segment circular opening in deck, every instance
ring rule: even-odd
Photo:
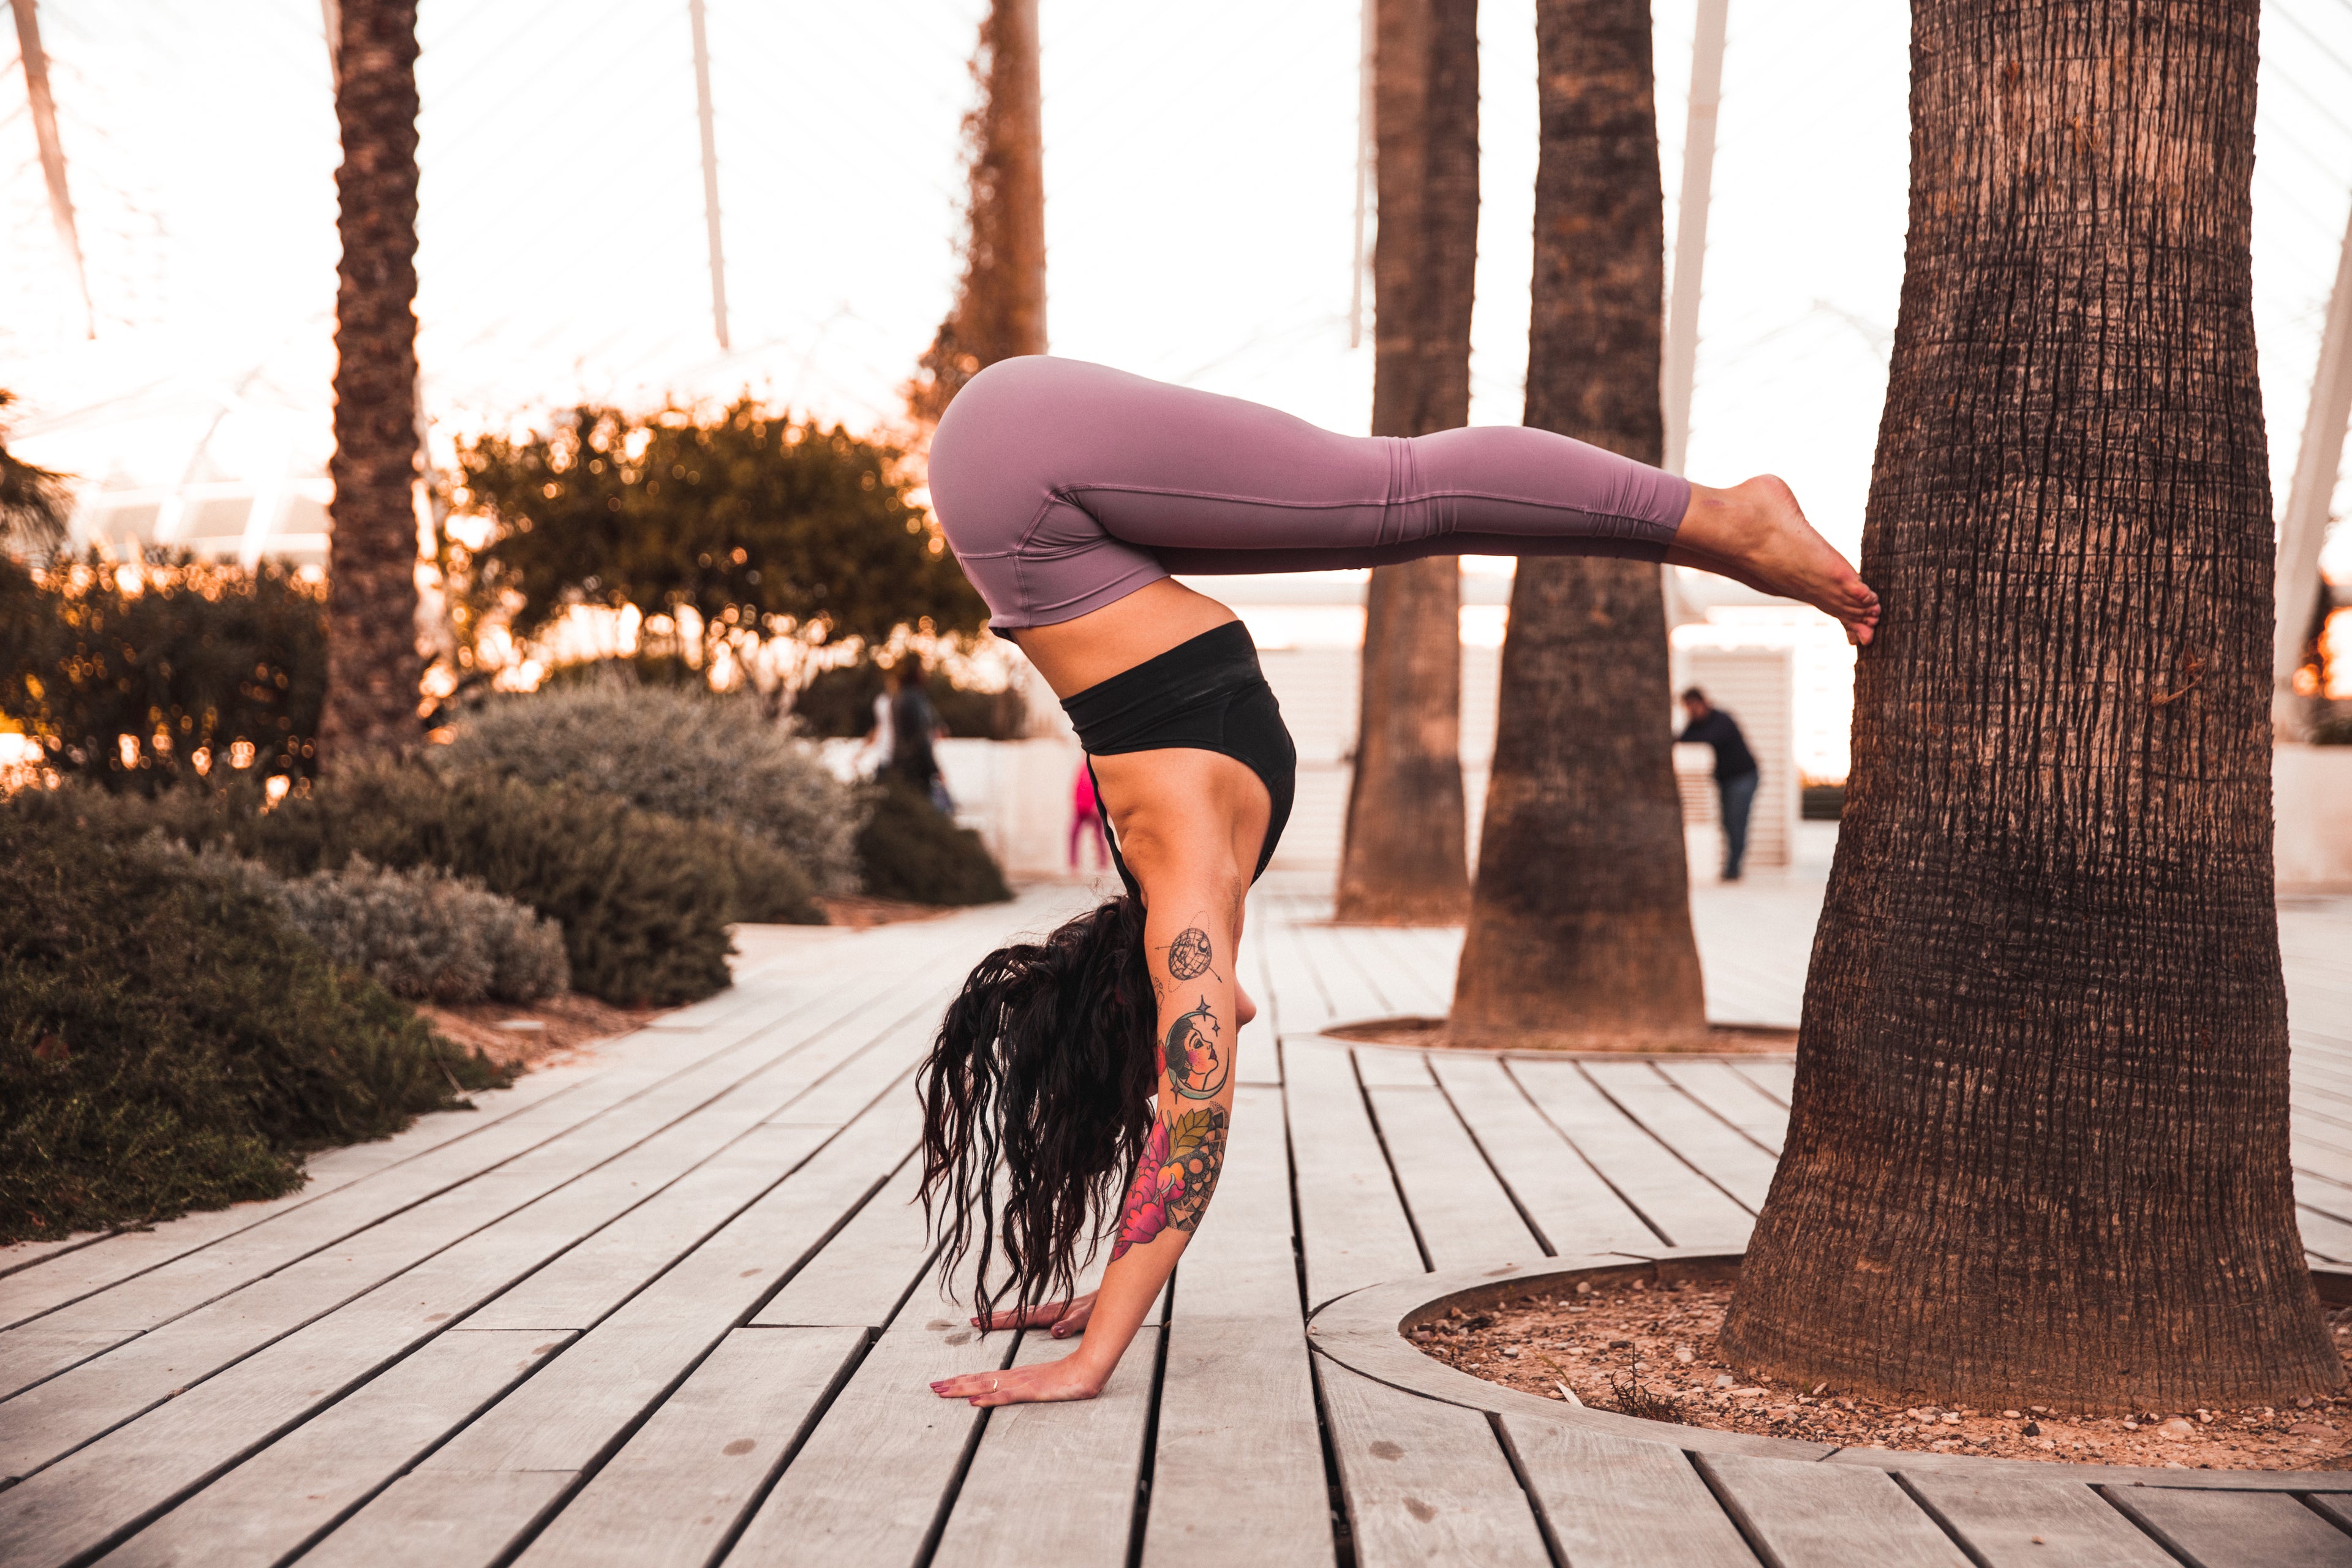
[[[1469,1378],[1517,1400],[1557,1400],[1556,1412],[1643,1427],[1646,1439],[1681,1446],[1703,1433],[1731,1435],[1736,1441],[1843,1452],[1898,1468],[1919,1462],[2032,1465],[2046,1474],[2076,1477],[2128,1467],[2242,1477],[2311,1474],[2303,1465],[2339,1470],[2348,1456],[2346,1409],[2325,1399],[2307,1408],[2157,1411],[2124,1415],[2064,1412],[2027,1403],[2008,1409],[1874,1400],[1822,1384],[1810,1390],[1751,1380],[1717,1353],[1714,1342],[1742,1256],[1691,1250],[1668,1259],[1578,1260],[1569,1268],[1511,1269],[1507,1277],[1456,1285],[1396,1317],[1392,1332],[1449,1381]],[[2339,1311],[2352,1300],[2352,1272],[2314,1270],[2321,1300]]]

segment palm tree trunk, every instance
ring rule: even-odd
[[[921,361],[923,375],[907,389],[910,408],[919,420],[934,425],[961,386],[985,366],[1012,356],[1045,353],[1047,345],[1041,85],[1037,0],[992,0],[971,68],[982,86],[982,100],[966,119],[964,130],[970,152],[966,267],[955,305]]]
[[[1457,1038],[1632,1050],[1696,1043],[1706,1035],[1703,991],[1690,918],[1682,820],[1671,762],[1665,629],[1659,567],[1632,560],[1526,558],[1518,564],[1503,656],[1497,736],[1474,898],[1451,1022]],[[1660,394],[1663,207],[1653,93],[1650,13],[1646,0],[1542,0],[1538,8],[1541,129],[1527,422],[1654,463],[1664,446]]]
[[[344,156],[337,175],[341,248],[337,308],[333,480],[329,570],[329,679],[319,741],[323,766],[338,768],[367,756],[404,753],[420,742],[416,567],[419,552],[415,493],[419,455],[415,406],[416,44],[415,0],[343,0],[335,100]]]
[[[1862,561],[1890,612],[1858,668],[1852,783],[1807,992],[1790,1140],[1721,1341],[1738,1363],[1774,1379],[1989,1405],[2024,1400],[2084,1412],[2276,1405],[2342,1384],[2295,1232],[2288,1157],[2288,1044],[2273,889],[2269,733],[2273,521],[2251,309],[2250,226],[2258,0],[1991,9],[1957,0],[1915,5],[1912,188],[1906,283]]]
[[[1376,315],[1373,435],[1405,437],[1466,425],[1478,201],[1478,95],[1476,0],[1375,0],[1374,109],[1379,207],[1374,258]],[[1462,919],[1469,901],[1465,809],[1460,758],[1459,568],[1456,557],[1441,557],[1374,569],[1368,590],[1359,732],[1334,918],[1348,923],[1450,923]]]

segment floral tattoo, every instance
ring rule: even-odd
[[[1171,1119],[1156,1119],[1139,1162],[1122,1212],[1120,1232],[1110,1257],[1115,1261],[1132,1246],[1148,1244],[1168,1228],[1190,1233],[1197,1226],[1221,1172],[1228,1119],[1224,1109],[1212,1104],[1188,1110]]]

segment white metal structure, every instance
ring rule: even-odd
[[[2329,509],[2337,484],[2348,424],[2352,424],[2352,217],[2347,217],[2347,232],[2331,295],[2295,469],[2281,525],[2277,561],[2273,716],[2291,735],[2301,729],[2302,704],[2292,685],[2321,588],[2320,557],[2329,521]]]
[[[1675,245],[1664,346],[1663,391],[1665,431],[1665,469],[1679,475],[1685,471],[1694,385],[1698,320],[1729,0],[1698,0]]]
[[[697,92],[715,337],[722,351],[730,348],[725,286],[716,152],[704,0],[688,0]]]

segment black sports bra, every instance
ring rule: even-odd
[[[1197,749],[1234,757],[1261,777],[1272,797],[1269,819],[1253,881],[1266,869],[1291,812],[1295,795],[1296,751],[1245,626],[1238,620],[1218,626],[1068,698],[1062,702],[1089,757],[1159,749]],[[1140,889],[1118,849],[1097,781],[1097,801],[1123,883],[1140,902]]]

